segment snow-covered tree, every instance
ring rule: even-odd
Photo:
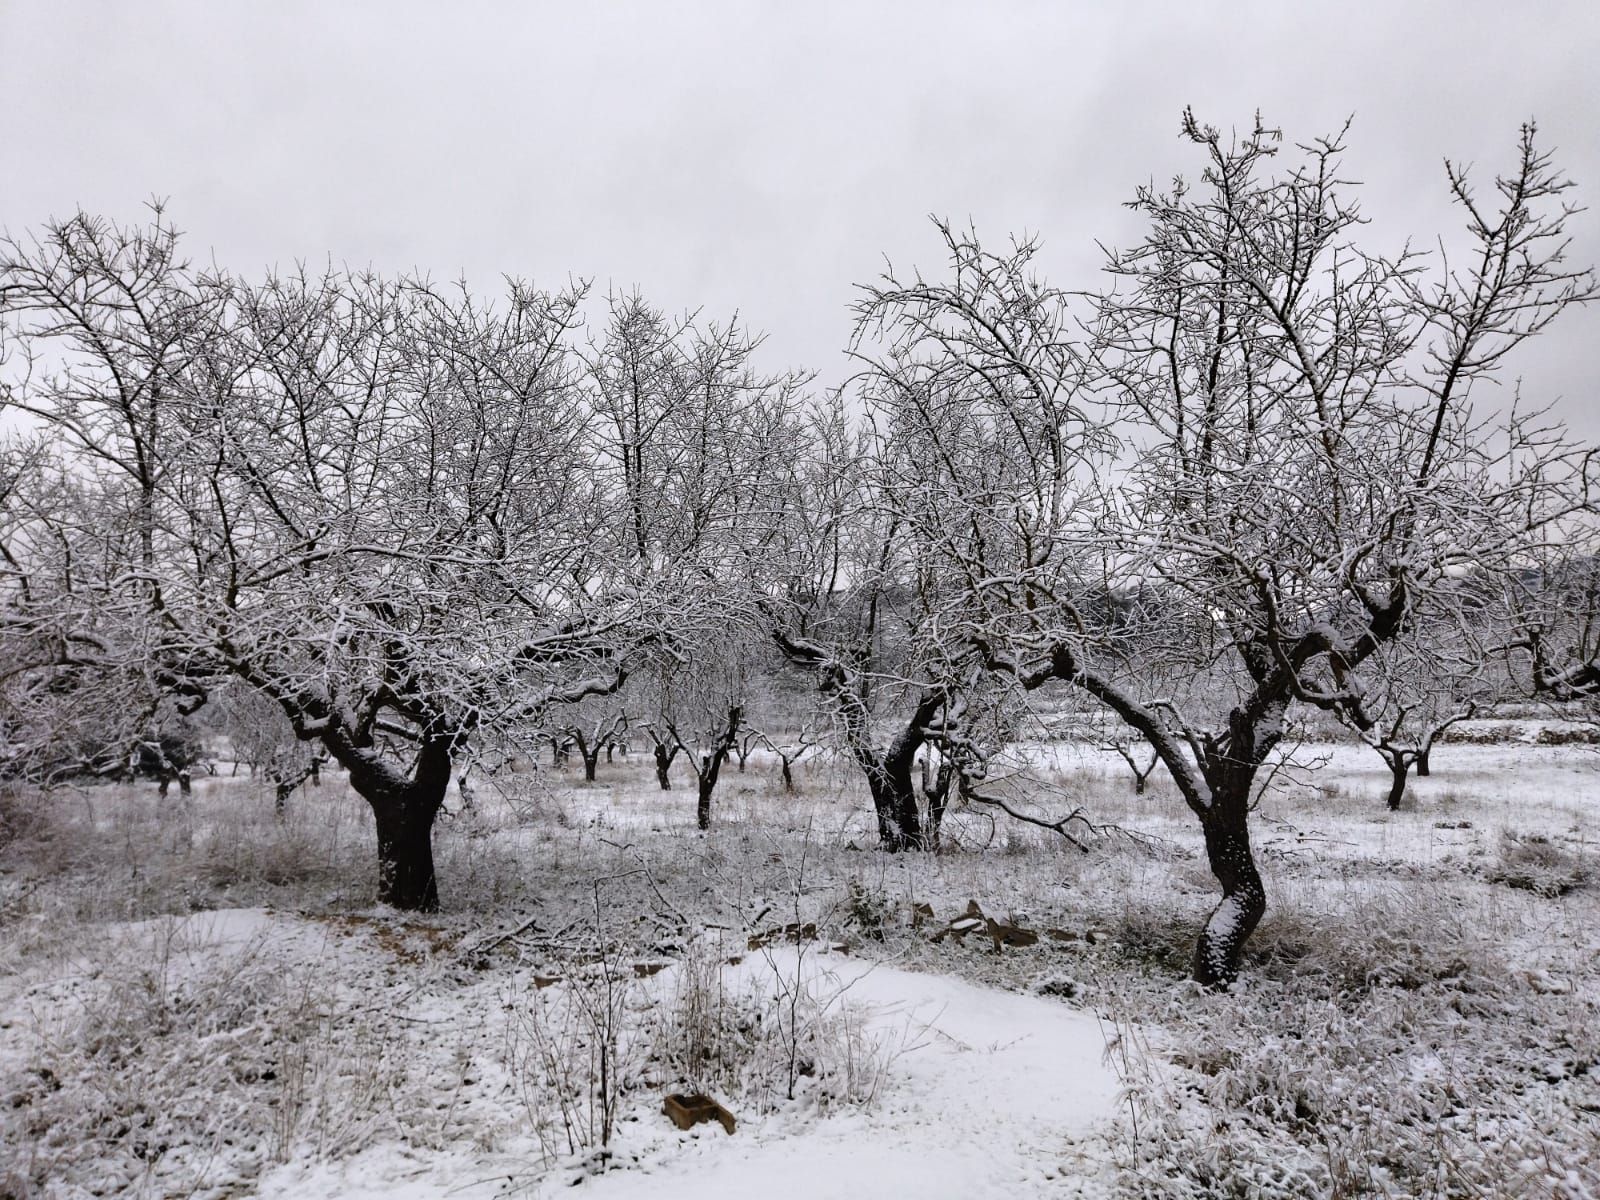
[[[1509,406],[1490,411],[1484,389],[1510,352],[1595,291],[1592,274],[1565,263],[1568,185],[1524,128],[1515,165],[1484,203],[1462,169],[1445,167],[1467,234],[1430,257],[1406,249],[1387,257],[1357,244],[1363,220],[1340,170],[1340,136],[1290,149],[1264,126],[1231,139],[1184,114],[1183,133],[1203,157],[1199,181],[1139,189],[1132,206],[1148,226],[1141,240],[1108,258],[1114,285],[1088,304],[1050,288],[1034,275],[1029,243],[990,255],[973,236],[945,232],[953,273],[944,281],[890,276],[868,291],[862,314],[875,331],[872,393],[934,451],[904,460],[922,468],[924,538],[964,587],[940,624],[945,638],[965,640],[1022,689],[1064,685],[1101,705],[1155,749],[1200,826],[1222,898],[1198,938],[1193,974],[1210,985],[1230,980],[1267,901],[1249,837],[1253,786],[1298,705],[1324,710],[1359,728],[1385,665],[1408,660],[1385,651],[1457,620],[1460,578],[1515,575],[1555,522],[1581,502],[1581,459],[1552,427]]]

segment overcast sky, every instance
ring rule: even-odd
[[[1363,180],[1372,236],[1383,248],[1457,224],[1446,204],[1441,158],[1474,162],[1484,181],[1511,162],[1519,122],[1533,116],[1587,203],[1600,209],[1600,8],[1582,3],[975,3],[397,3],[72,3],[65,0],[0,0],[0,222],[14,233],[79,207],[131,221],[150,195],[165,196],[193,254],[250,275],[303,258],[468,277],[489,291],[504,272],[556,285],[572,274],[643,292],[662,307],[732,311],[769,333],[769,365],[804,365],[839,378],[853,283],[877,274],[884,260],[938,266],[930,212],[971,221],[989,238],[1024,229],[1043,235],[1051,278],[1066,287],[1094,286],[1095,243],[1132,237],[1123,202],[1138,183],[1196,168],[1195,151],[1176,136],[1183,105],[1220,127],[1248,125],[1256,108],[1291,139],[1308,139],[1355,115],[1346,172]],[[1565,416],[1589,436],[1600,436],[1600,393],[1591,382],[1600,329],[1599,305],[1529,347],[1513,365],[1531,395],[1563,398]],[[1575,224],[1575,258],[1600,260],[1600,212],[1587,212]]]

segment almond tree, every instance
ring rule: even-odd
[[[8,374],[6,399],[52,441],[54,478],[80,489],[92,521],[67,521],[68,507],[33,502],[7,547],[7,636],[51,645],[50,665],[111,675],[140,669],[170,693],[202,700],[218,678],[239,679],[278,705],[301,740],[318,743],[344,768],[376,818],[380,900],[414,910],[438,905],[430,836],[457,757],[480,732],[530,723],[548,706],[614,690],[624,679],[629,651],[661,634],[668,590],[675,615],[689,612],[693,593],[617,568],[601,529],[610,521],[595,475],[574,339],[582,288],[548,294],[514,281],[497,307],[459,288],[335,271],[272,278],[255,287],[181,262],[175,233],[159,214],[151,227],[127,230],[84,215],[0,247],[6,334],[31,368]],[[104,529],[119,530],[120,544],[103,551]]]
[[[576,747],[583,765],[585,781],[595,782],[601,752],[608,751],[617,738],[625,734],[628,724],[628,715],[613,702],[602,706],[581,703],[564,712],[565,725],[551,737],[568,739]]]
[[[759,597],[757,608],[780,652],[789,663],[813,672],[837,744],[862,771],[870,792],[881,847],[891,852],[928,848],[913,775],[916,757],[950,698],[950,688],[917,632],[933,613],[908,571],[908,525],[880,501],[879,445],[848,419],[841,395],[813,412],[808,451],[795,461],[779,577]]]
[[[1148,224],[1141,241],[1108,257],[1114,286],[1088,303],[1052,290],[1033,275],[1029,243],[997,256],[946,230],[953,280],[884,279],[863,300],[862,318],[879,336],[872,395],[939,452],[925,479],[927,538],[965,587],[941,628],[977,648],[990,668],[1025,689],[1064,685],[1096,701],[1155,749],[1198,823],[1223,896],[1198,937],[1193,975],[1205,984],[1227,983],[1267,905],[1249,834],[1254,781],[1282,740],[1295,705],[1324,710],[1359,728],[1388,646],[1431,635],[1456,620],[1456,579],[1514,575],[1550,527],[1579,502],[1579,460],[1555,431],[1514,409],[1491,413],[1471,405],[1511,351],[1595,291],[1591,274],[1565,264],[1568,185],[1525,127],[1513,170],[1495,182],[1496,205],[1484,205],[1463,170],[1446,163],[1446,180],[1467,225],[1464,250],[1384,257],[1355,244],[1363,219],[1340,172],[1340,136],[1296,147],[1280,167],[1281,137],[1260,125],[1232,140],[1185,114],[1183,132],[1204,160],[1198,183],[1139,189],[1131,206]]]

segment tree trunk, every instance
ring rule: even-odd
[[[377,829],[379,868],[378,900],[395,908],[408,911],[434,912],[439,905],[431,842],[431,831],[438,804],[429,804],[425,798],[408,796],[402,801],[373,805]]]
[[[595,782],[600,751],[600,746],[596,745],[592,749],[582,752],[585,780],[589,782]]]
[[[960,788],[960,778],[954,759],[948,754],[942,754],[936,770],[930,768],[929,760],[925,757],[920,760],[921,786],[927,805],[927,823],[923,833],[927,848],[935,850],[939,849],[942,823],[953,789],[959,798]]]
[[[663,744],[657,744],[654,748],[655,767],[658,783],[661,790],[671,790],[671,782],[669,769],[676,750],[669,752]]]
[[[891,852],[925,848],[915,789],[912,782],[910,757],[889,756],[870,763],[864,763],[877,820],[881,847]]]
[[[1431,773],[1430,757],[1431,753],[1431,746],[1425,746],[1417,753],[1416,764],[1416,772],[1419,777],[1429,777]]]
[[[1400,753],[1385,754],[1391,774],[1391,786],[1387,799],[1387,807],[1389,811],[1398,811],[1401,807],[1407,786],[1408,764],[1405,756]]]
[[[792,768],[790,759],[786,757],[781,757],[781,780],[785,792],[792,794],[795,790]]]
[[[1266,909],[1265,889],[1253,858],[1248,825],[1248,780],[1241,795],[1215,796],[1211,813],[1201,820],[1210,868],[1223,889],[1223,897],[1209,917],[1197,941],[1192,971],[1194,980],[1208,987],[1224,987],[1237,977],[1244,944],[1259,923]]]
[[[1136,772],[1134,778],[1135,778],[1134,791],[1136,796],[1141,796],[1145,794],[1148,775],[1143,775]]]
[[[375,817],[378,849],[378,901],[400,910],[434,912],[440,906],[431,843],[432,825],[442,806],[452,774],[453,744],[445,738],[423,741],[412,771],[407,775],[373,749],[357,746],[336,734],[323,736],[329,749],[348,770],[351,787],[366,800]]]
[[[715,788],[720,765],[720,757],[703,754],[697,782],[697,828],[703,831],[709,829],[710,824],[712,795]]]

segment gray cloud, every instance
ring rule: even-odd
[[[923,217],[932,212],[974,221],[990,237],[1025,228],[1045,236],[1047,269],[1064,286],[1092,284],[1095,244],[1131,235],[1121,204],[1136,183],[1194,167],[1193,152],[1175,136],[1184,103],[1217,125],[1246,125],[1254,110],[1304,140],[1355,114],[1348,173],[1365,181],[1373,239],[1386,246],[1457,225],[1444,200],[1442,156],[1476,163],[1484,180],[1510,157],[1519,121],[1534,114],[1587,201],[1600,201],[1600,113],[1591,65],[1600,59],[1600,21],[1585,4],[1393,3],[1385,4],[485,4],[330,3],[101,5],[0,0],[0,220],[15,231],[79,206],[128,219],[151,193],[169,197],[192,250],[247,273],[304,257],[471,276],[486,288],[502,271],[554,282],[574,273],[643,291],[661,305],[740,311],[769,334],[772,356],[838,376],[852,282],[874,275],[885,256],[932,265],[937,248]],[[1574,316],[1515,363],[1531,395],[1564,395],[1568,420],[1600,437],[1590,358],[1600,335],[1600,309]],[[1573,256],[1600,259],[1600,217],[1579,218]]]

